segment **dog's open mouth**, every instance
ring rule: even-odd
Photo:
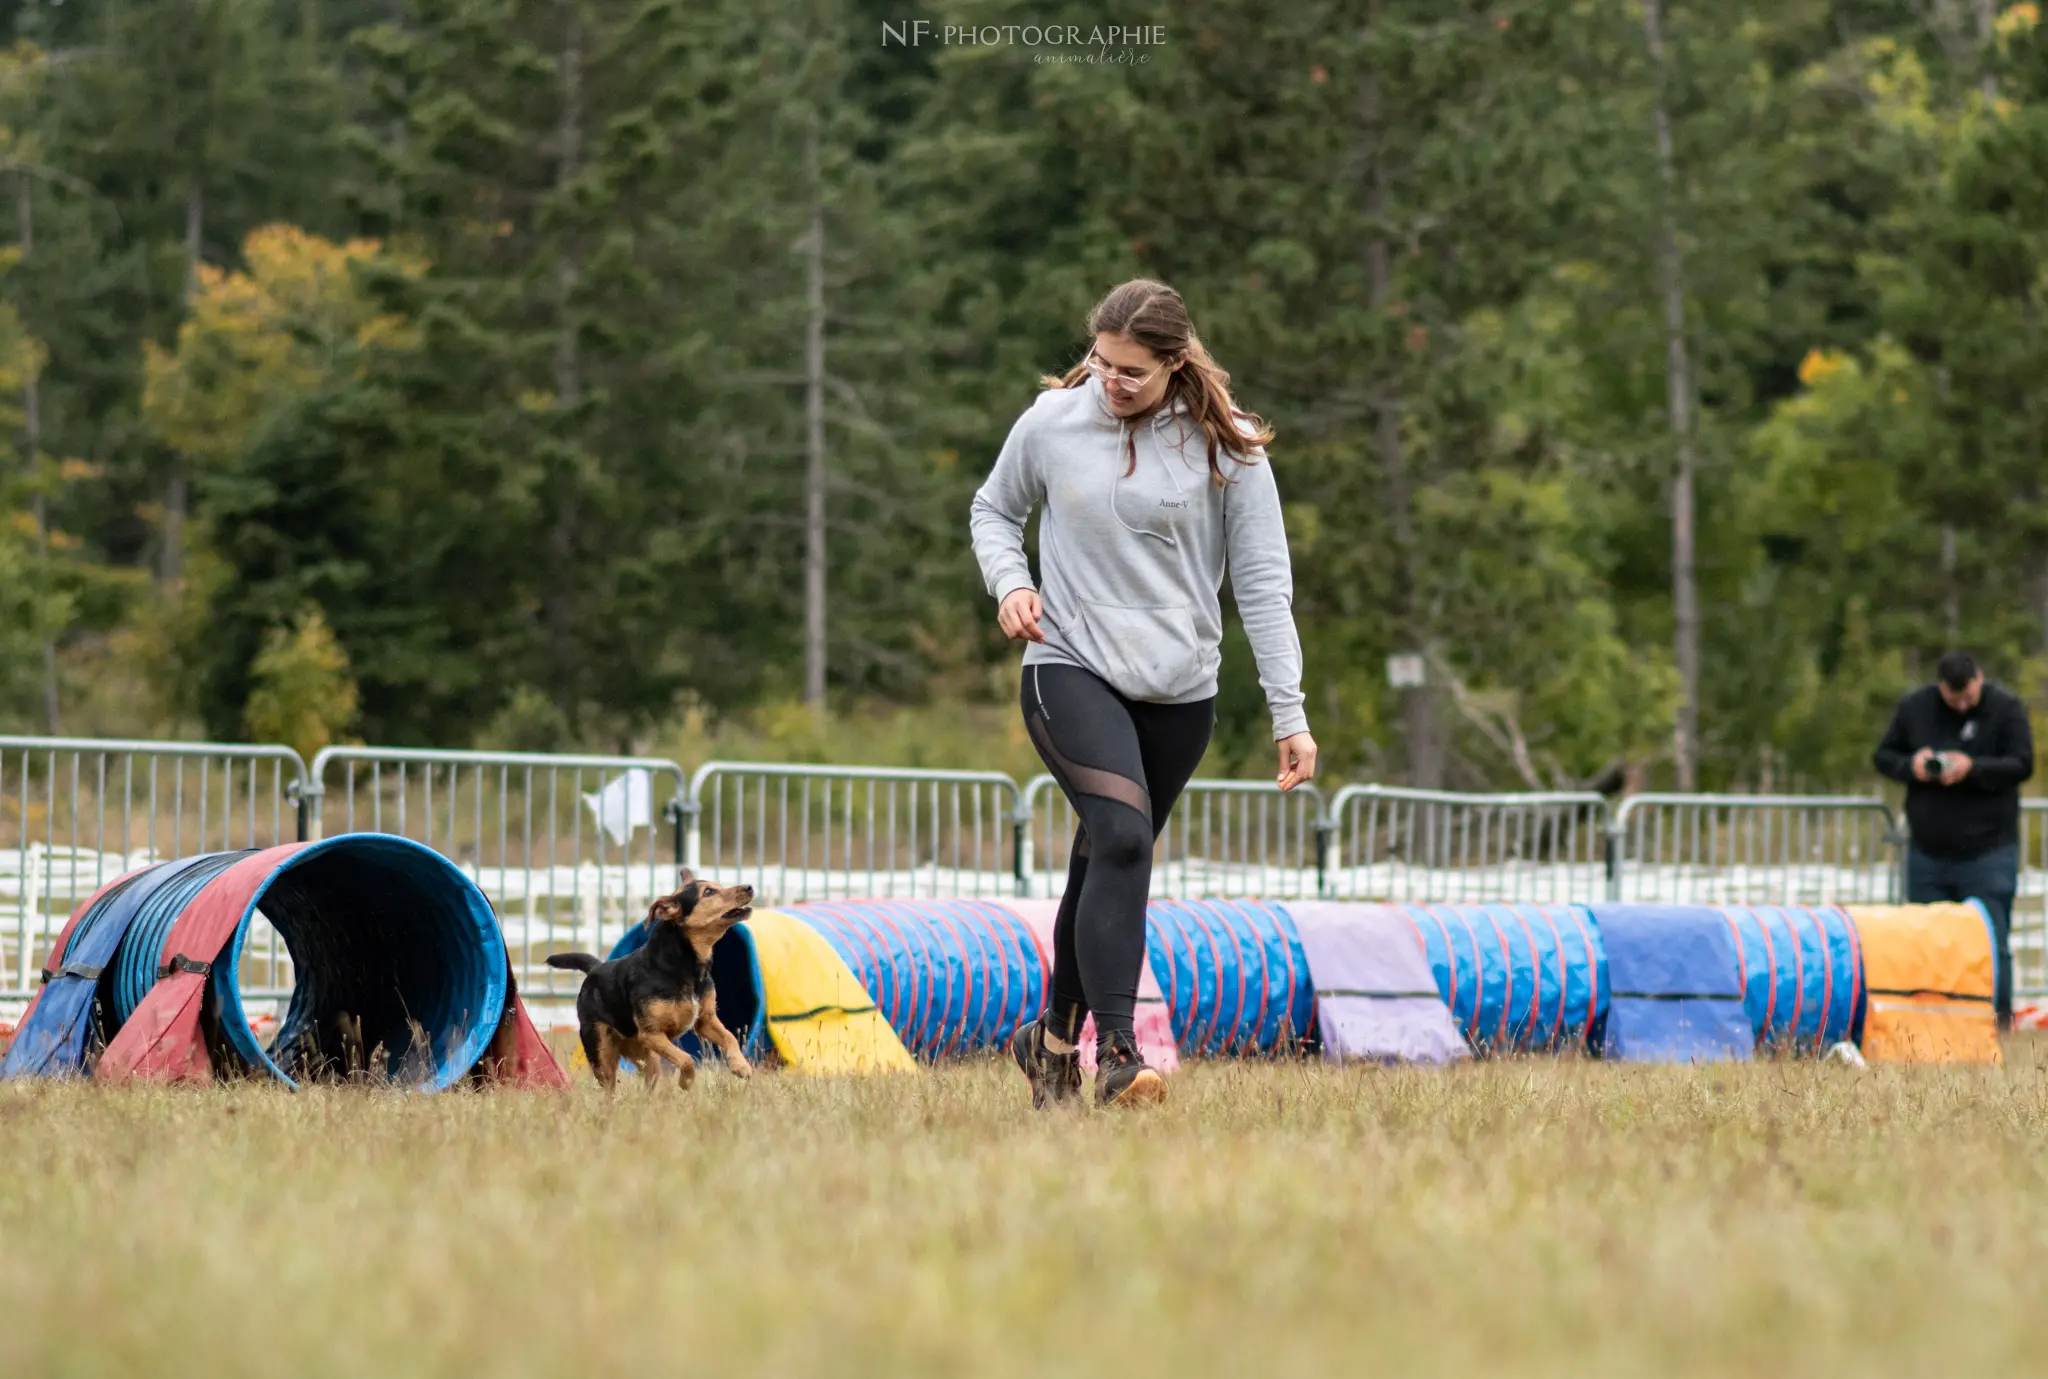
[[[752,911],[751,905],[740,907],[730,912],[728,917],[733,923],[742,922],[750,918]]]

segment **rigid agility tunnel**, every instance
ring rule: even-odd
[[[1860,1044],[1870,1061],[1998,1063],[2002,1060],[1993,1001],[1996,988],[1997,962],[1990,917],[1979,901],[1897,906],[1853,906],[1846,909],[1860,942],[1867,1007]]]
[[[0,1075],[186,1078],[252,1073],[295,1086],[310,1076],[360,1060],[365,1073],[427,1090],[446,1088],[477,1070],[486,1053],[523,1043],[528,1057],[539,1042],[522,1018],[511,1028],[510,968],[499,925],[483,892],[453,864],[425,846],[385,834],[351,834],[313,843],[205,855],[157,864],[115,880],[81,905],[53,948],[41,986],[0,1066]],[[258,1037],[244,1003],[241,972],[251,928],[260,916],[274,927],[293,961],[294,985],[273,1039]]]
[[[1852,1036],[1862,1012],[1864,968],[1857,928],[1846,912],[1835,906],[1719,906],[1729,926],[1755,1046],[1764,1051],[1820,1052]]]

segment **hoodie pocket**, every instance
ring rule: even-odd
[[[1100,673],[1118,691],[1132,700],[1155,701],[1174,698],[1197,689],[1202,679],[1202,660],[1191,613],[1185,605],[1138,607],[1083,601],[1079,601],[1083,620],[1098,656]]]

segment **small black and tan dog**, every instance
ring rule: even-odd
[[[588,974],[577,997],[581,1044],[598,1082],[608,1091],[615,1089],[621,1056],[636,1064],[650,1092],[662,1081],[661,1061],[675,1065],[679,1085],[687,1089],[695,1078],[695,1060],[673,1041],[688,1030],[718,1048],[734,1075],[748,1078],[753,1071],[735,1036],[718,1020],[710,959],[714,945],[736,923],[748,918],[754,890],[749,886],[719,887],[681,871],[679,891],[656,899],[648,911],[646,945],[621,958],[606,962],[584,952],[548,956],[549,966]]]

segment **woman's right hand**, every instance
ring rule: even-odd
[[[1038,624],[1043,612],[1039,594],[1031,588],[1015,589],[1003,599],[999,607],[998,618],[999,626],[1010,639],[1040,642],[1045,640]]]

